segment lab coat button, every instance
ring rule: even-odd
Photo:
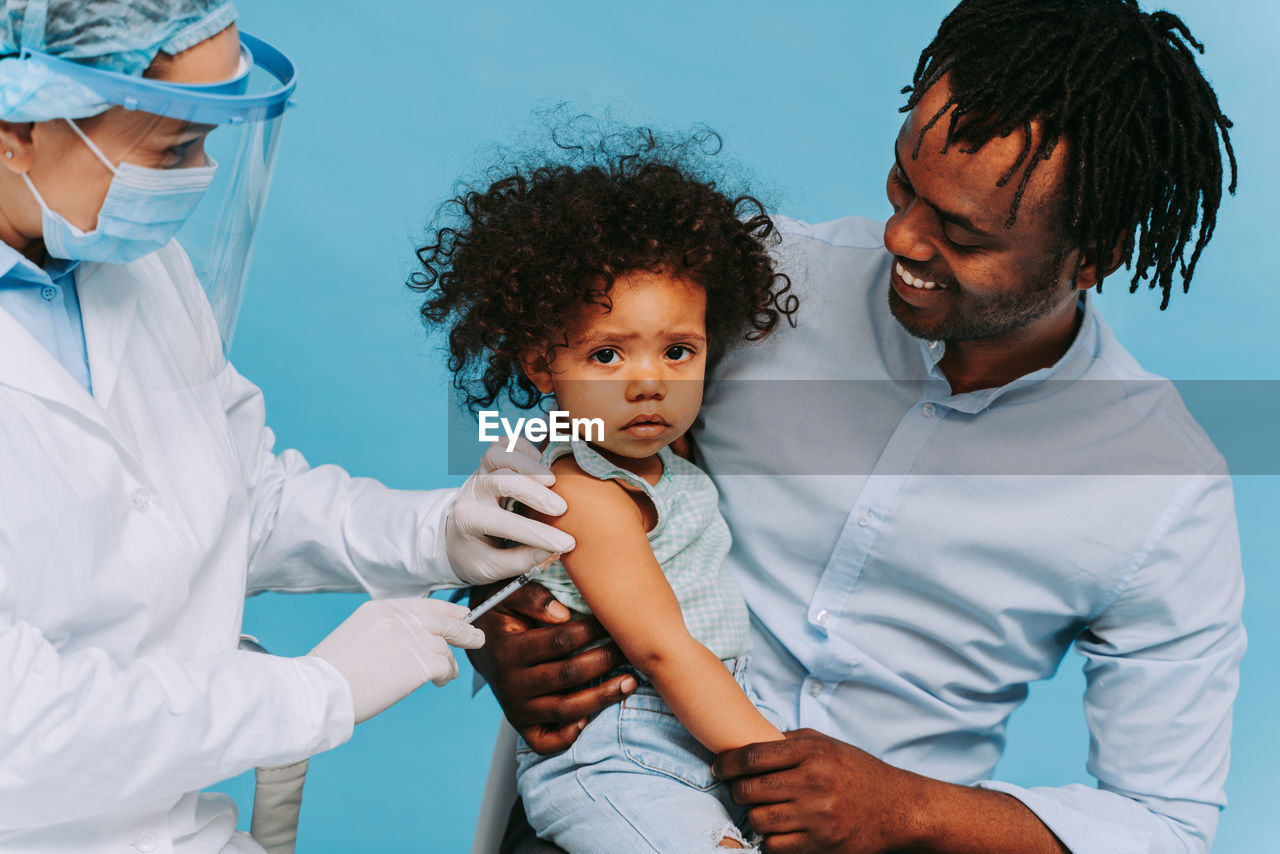
[[[152,852],[156,850],[158,846],[158,841],[156,836],[149,832],[143,832],[132,843],[134,848],[141,852]]]
[[[825,626],[829,620],[829,612],[824,609],[819,611],[818,611],[814,618],[815,623],[820,626]]]
[[[41,290],[41,297],[47,301],[52,301],[57,295],[57,289],[51,286],[44,286]]]
[[[932,418],[936,413],[936,406],[932,403],[925,403],[922,407],[922,413],[925,418]]]
[[[871,522],[871,515],[867,512],[861,512],[856,519],[858,525],[864,527],[869,526]]]
[[[818,680],[814,680],[809,687],[809,692],[811,696],[816,697],[820,696],[824,690],[824,686],[822,682]]]
[[[141,513],[147,512],[151,503],[151,498],[149,492],[144,488],[138,488],[131,494],[131,503],[135,510]]]
[[[927,347],[931,350],[938,349],[940,342],[936,340],[932,340],[927,342]]]

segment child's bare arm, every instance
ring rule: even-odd
[[[724,664],[688,632],[675,596],[648,543],[643,516],[634,499],[619,484],[584,475],[570,458],[562,458],[551,469],[558,475],[554,490],[564,498],[569,508],[563,516],[539,518],[575,536],[577,547],[563,557],[564,565],[585,601],[630,661],[649,678],[684,726],[706,747],[716,753],[746,744],[782,738],[782,734],[759,713],[741,690]]]

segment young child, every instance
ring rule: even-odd
[[[567,752],[540,757],[520,741],[517,783],[535,831],[573,854],[626,851],[717,851],[750,847],[743,812],[710,773],[715,752],[783,736],[761,710],[747,680],[748,612],[723,563],[731,542],[710,477],[667,447],[689,429],[699,412],[709,354],[744,340],[760,339],[797,309],[786,277],[776,273],[763,245],[773,226],[758,202],[747,195],[730,200],[691,166],[702,139],[670,147],[645,130],[608,137],[599,146],[566,148],[568,161],[513,170],[483,191],[471,191],[452,200],[461,221],[435,231],[435,242],[418,253],[425,269],[414,281],[428,295],[421,312],[429,323],[449,322],[450,368],[473,409],[489,407],[504,393],[526,409],[554,397],[553,407],[575,418],[602,418],[605,431],[593,441],[551,442],[543,455],[569,508],[562,517],[540,519],[573,535],[578,545],[538,579],[572,611],[595,614],[638,673],[636,693],[593,718]]]

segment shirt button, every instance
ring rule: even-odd
[[[823,610],[818,611],[814,618],[815,623],[821,626],[825,626],[828,623],[830,615],[827,610],[823,609]]]
[[[856,519],[858,525],[864,527],[869,526],[871,522],[871,515],[867,512],[861,512]]]
[[[820,696],[824,690],[824,686],[822,682],[818,680],[811,681],[809,688],[809,692],[811,696],[816,697]]]
[[[158,846],[158,841],[156,836],[149,832],[143,832],[132,843],[134,848],[141,852],[154,852]]]
[[[922,413],[925,418],[932,418],[936,413],[936,406],[932,403],[925,403],[922,407]]]
[[[151,501],[151,497],[148,491],[143,488],[137,488],[131,495],[131,502],[134,509],[141,513],[145,513],[149,509]]]
[[[937,349],[940,345],[940,342],[936,340],[932,340],[927,342],[927,347],[931,350]]]
[[[56,288],[52,286],[44,286],[40,293],[42,298],[47,301],[52,301],[57,296],[58,292]]]

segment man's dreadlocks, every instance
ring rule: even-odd
[[[1032,172],[1064,140],[1068,154],[1063,186],[1064,252],[1073,245],[1099,261],[1101,268],[1118,245],[1132,275],[1130,293],[1151,273],[1150,287],[1162,289],[1161,310],[1167,307],[1176,268],[1186,293],[1201,252],[1212,236],[1222,192],[1224,147],[1230,168],[1229,193],[1236,192],[1236,162],[1228,131],[1232,124],[1220,109],[1215,92],[1199,70],[1192,51],[1205,52],[1179,17],[1164,10],[1145,15],[1134,0],[965,0],[947,16],[919,59],[904,112],[914,108],[926,90],[948,73],[951,97],[926,125],[915,145],[917,154],[925,132],[950,112],[944,151],[954,142],[970,153],[992,139],[1023,131],[1024,146],[1017,160],[999,182],[1002,186],[1022,171],[1006,225],[1011,227]],[[1043,128],[1033,151],[1032,122]],[[1189,261],[1183,256],[1194,235]]]

